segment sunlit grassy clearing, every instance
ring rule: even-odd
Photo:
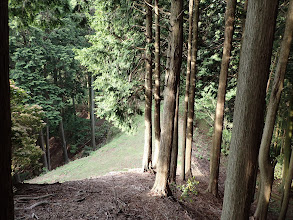
[[[140,168],[143,154],[144,136],[144,126],[143,121],[139,118],[139,125],[136,133],[131,135],[126,134],[124,133],[115,138],[109,143],[101,148],[90,154],[90,156],[73,161],[65,165],[47,173],[40,176],[29,181],[31,183],[49,183],[60,182],[84,179],[91,178],[103,175],[112,171],[121,171],[134,168]]]

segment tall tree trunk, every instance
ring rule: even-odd
[[[226,91],[228,71],[231,52],[232,46],[232,40],[234,29],[234,25],[236,4],[237,0],[228,0],[226,5],[225,24],[225,38],[224,42],[222,59],[221,68],[219,79],[219,85],[218,89],[216,111],[215,115],[214,130],[213,139],[211,152],[210,169],[210,177],[209,181],[208,192],[211,192],[214,196],[218,196],[218,182],[219,174],[220,158],[221,150],[222,136],[224,113],[224,108]]]
[[[160,137],[161,133],[160,122],[160,104],[161,100],[160,93],[160,80],[161,76],[160,69],[160,23],[159,25],[160,18],[158,2],[158,0],[155,0],[155,76],[155,85],[154,94],[155,102],[154,119],[155,139],[155,150],[153,162],[153,166],[155,169],[158,158],[160,146]]]
[[[189,0],[189,27],[188,40],[187,63],[186,82],[185,96],[184,103],[184,110],[183,125],[182,144],[182,157],[181,162],[182,160],[181,169],[181,179],[184,180],[185,180],[185,168],[186,140],[187,117],[188,113],[188,99],[189,95],[190,79],[191,58],[192,42],[192,29],[193,22],[192,24],[193,18],[193,6],[194,0]]]
[[[95,136],[95,123],[94,106],[94,88],[93,83],[94,81],[93,74],[90,74],[89,79],[89,98],[90,112],[91,130],[91,147],[94,149],[96,147]]]
[[[192,146],[193,136],[194,113],[194,102],[195,96],[196,70],[197,48],[198,23],[199,15],[199,0],[195,0],[194,8],[193,29],[192,46],[191,61],[190,82],[190,91],[188,103],[188,115],[186,133],[186,159],[185,163],[186,169],[185,173],[186,177],[192,176],[191,163]]]
[[[76,112],[75,100],[75,96],[73,93],[72,98],[72,100],[73,104],[72,102],[73,106],[73,110],[75,121],[77,119]]]
[[[282,197],[281,208],[280,214],[278,220],[284,220],[286,216],[287,210],[288,209],[289,197],[291,186],[291,184],[293,176],[293,151],[292,149],[291,155],[290,164],[288,172],[284,186],[284,192]]]
[[[284,147],[283,163],[282,174],[282,185],[283,187],[288,173],[289,167],[290,158],[291,152],[291,142],[293,130],[293,94],[291,94],[291,98],[289,104],[289,110],[288,114],[287,123],[286,133]]]
[[[248,219],[250,207],[254,190],[253,188],[255,181],[255,170],[257,167],[257,160],[263,127],[266,89],[269,72],[272,51],[272,47],[275,25],[278,0],[255,0],[248,3],[246,22],[239,67],[239,74],[233,122],[233,126],[226,180],[222,215],[220,219],[238,219],[236,220]]]
[[[179,73],[181,68],[182,58],[183,36],[183,0],[171,0],[171,14],[170,18],[171,30],[170,35],[171,35],[169,44],[170,46],[170,64],[167,70],[165,78],[165,84],[166,86],[164,96],[164,105],[162,131],[161,136],[159,157],[158,161],[157,172],[155,182],[152,191],[161,195],[165,196],[170,192],[167,183],[170,166],[170,154],[171,152],[174,128],[174,122],[176,99],[177,82]]]
[[[0,219],[14,219],[14,208],[12,188],[11,169],[11,123],[10,100],[9,77],[9,42],[8,13],[8,0],[1,1],[0,14],[0,27],[1,31],[0,36],[0,71],[0,101],[1,105],[0,112],[0,117],[1,143],[0,148],[1,152],[0,157],[0,176],[1,174],[0,183],[0,200],[1,204],[0,213]]]
[[[152,34],[152,10],[151,6],[152,0],[146,0],[146,5],[145,3],[146,9],[146,46],[145,59],[146,59],[145,63],[146,67],[145,78],[145,141],[144,145],[143,166],[143,170],[146,171],[150,170],[152,167],[152,119],[151,115],[152,107],[152,56],[151,52]]]
[[[50,153],[50,149],[49,138],[50,140],[49,135],[50,135],[49,130],[49,126],[48,119],[47,117],[46,124],[47,122],[46,129],[46,144],[47,156],[48,170],[51,170],[51,166]]]
[[[169,176],[170,182],[176,182],[177,161],[178,159],[178,131],[179,113],[179,79],[178,77],[176,100],[175,114],[174,121],[174,127],[173,140],[171,154],[170,173],[170,178]]]
[[[43,152],[43,164],[46,170],[48,170],[48,164],[46,154],[45,143],[44,139],[43,130],[41,129],[39,136],[41,148]]]
[[[66,164],[70,161],[69,160],[67,150],[67,146],[65,136],[64,129],[63,120],[61,119],[59,126],[60,126],[60,130],[62,139],[62,147],[64,160]]]
[[[270,197],[274,176],[274,166],[271,162],[270,157],[270,148],[276,117],[281,95],[283,89],[284,79],[290,51],[290,47],[292,42],[293,30],[293,0],[291,0],[288,12],[284,36],[281,46],[280,54],[273,85],[269,103],[267,109],[265,124],[260,147],[259,156],[260,180],[261,180],[260,185],[261,184],[257,207],[254,217],[257,219],[266,219]]]

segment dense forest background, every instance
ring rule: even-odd
[[[21,182],[51,170],[72,160],[87,156],[122,132],[133,134],[140,122],[137,117],[144,114],[144,151],[142,161],[142,171],[156,173],[152,192],[162,196],[171,196],[170,186],[177,181],[176,177],[183,181],[194,181],[191,164],[194,154],[192,146],[197,143],[194,137],[197,130],[204,126],[212,141],[208,149],[210,153],[210,174],[207,192],[219,198],[218,182],[221,157],[228,161],[226,182],[223,204],[222,219],[248,219],[252,202],[256,199],[255,219],[266,219],[274,178],[278,176],[278,187],[281,199],[279,219],[285,219],[289,202],[293,174],[292,139],[293,119],[292,72],[293,68],[291,47],[293,32],[293,0],[254,1],[178,0],[157,0],[131,1],[127,0],[93,1],[80,0],[60,1],[20,1],[10,0],[7,5],[3,5],[3,40],[3,60],[7,76],[9,70],[11,130],[5,137],[11,138],[11,169],[2,171],[11,174],[14,182]],[[55,156],[51,155],[58,146],[63,151],[58,156],[58,162],[54,161]],[[3,145],[4,155],[10,155],[10,144]],[[7,98],[0,96],[6,111]],[[182,120],[182,133],[178,124]],[[180,160],[180,172],[176,167]],[[11,190],[11,182],[7,186]],[[2,87],[7,92],[9,88]]]

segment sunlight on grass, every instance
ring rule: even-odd
[[[104,175],[110,172],[125,171],[130,169],[141,168],[144,144],[144,116],[137,117],[138,123],[137,131],[133,134],[128,134],[124,133],[120,134],[109,143],[97,150],[93,152],[88,156],[71,162],[61,167],[56,168],[56,169],[26,182],[31,183],[50,183],[70,181],[92,178]],[[182,123],[179,123],[179,141],[177,175],[180,175],[181,159],[181,151],[182,135],[180,135],[182,131]],[[154,134],[153,136],[153,147],[154,145]]]
[[[144,126],[139,119],[139,124],[137,132],[133,135],[123,134],[115,138],[109,143],[101,148],[93,152],[87,157],[76,160],[56,169],[33,179],[26,182],[33,183],[49,183],[79,180],[88,178],[92,178],[103,175],[113,171],[124,171],[130,169],[137,168],[141,167],[141,162],[143,154],[144,136]]]

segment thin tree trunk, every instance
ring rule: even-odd
[[[192,32],[193,10],[193,6],[194,0],[189,0],[189,27],[188,40],[187,63],[186,82],[185,96],[184,103],[184,109],[183,125],[182,144],[182,157],[181,162],[182,160],[181,169],[181,179],[184,180],[185,180],[185,164],[186,144],[186,131],[187,125],[188,105],[188,101],[190,82],[190,75],[191,59],[192,39]]]
[[[228,0],[227,2],[225,20],[225,38],[224,42],[222,59],[221,68],[219,79],[219,84],[217,98],[217,103],[215,117],[214,128],[214,132],[211,152],[210,169],[210,177],[209,181],[208,192],[212,193],[214,196],[218,196],[218,184],[219,172],[220,160],[222,137],[223,126],[224,114],[224,108],[226,91],[228,71],[231,52],[232,46],[232,40],[234,29],[234,25],[236,5],[236,0]]]
[[[43,164],[46,170],[48,170],[48,164],[46,154],[45,143],[43,134],[43,130],[41,129],[39,136],[40,136],[39,139],[40,137],[40,142],[41,148],[43,152]]]
[[[255,175],[255,170],[257,167],[257,161],[262,132],[263,128],[266,88],[269,72],[272,50],[278,0],[256,0],[249,2],[247,11],[246,24],[243,40],[239,69],[239,76],[237,84],[237,90],[233,122],[233,128],[229,156],[222,214],[221,219],[238,219],[236,220],[248,219],[250,207],[254,191]]]
[[[259,158],[259,163],[261,182],[261,189],[258,200],[257,208],[254,216],[257,219],[266,219],[270,197],[274,176],[274,167],[270,159],[270,148],[276,117],[281,95],[283,89],[284,79],[290,51],[290,47],[292,42],[293,32],[293,0],[291,0],[288,12],[284,36],[281,47],[279,59],[275,75],[271,94],[269,104],[267,110],[265,124],[260,147]]]
[[[177,82],[179,73],[181,68],[182,58],[183,36],[183,0],[171,0],[171,14],[170,18],[171,30],[170,34],[171,36],[169,44],[170,46],[170,64],[167,70],[165,78],[165,84],[166,86],[164,96],[164,105],[162,131],[161,136],[159,157],[158,161],[157,172],[155,182],[152,191],[160,195],[165,196],[170,194],[169,188],[167,183],[170,166],[170,162],[172,143],[173,138],[172,137],[174,130],[174,122],[176,99]]]
[[[63,120],[61,119],[59,126],[60,126],[60,130],[62,139],[62,145],[63,155],[65,163],[66,165],[69,161],[67,150],[67,146],[65,137],[64,130]]]
[[[94,88],[93,84],[94,80],[93,74],[91,74],[90,79],[90,112],[91,128],[91,145],[92,149],[95,149],[96,145],[95,138],[95,119],[94,108],[95,104],[94,99]]]
[[[267,84],[267,85],[266,91],[267,95],[270,87],[271,82],[272,74],[274,70],[275,65],[277,60],[278,54],[276,54],[272,65],[269,77]]]
[[[289,202],[289,198],[290,194],[291,184],[293,176],[293,149],[291,152],[290,167],[288,171],[288,176],[287,174],[286,180],[284,186],[284,193],[282,197],[281,209],[280,214],[278,220],[284,220],[286,216],[287,211]]]
[[[48,169],[50,172],[51,168],[51,164],[50,155],[50,150],[49,137],[50,133],[49,132],[49,128],[48,117],[46,123],[47,123],[46,128],[46,143],[47,157]]]
[[[288,114],[287,123],[286,133],[284,147],[283,163],[282,174],[282,189],[283,187],[288,173],[290,160],[291,150],[291,142],[293,130],[293,96],[291,93],[291,98],[289,104],[289,110]]]
[[[74,93],[72,96],[73,107],[73,111],[75,120],[77,119],[76,112],[75,99]]]
[[[155,0],[155,76],[155,87],[154,94],[155,102],[154,119],[155,139],[155,150],[153,162],[153,168],[156,168],[156,165],[158,158],[160,146],[160,137],[161,133],[160,122],[160,104],[161,100],[160,93],[160,64],[160,23],[159,25],[160,18],[158,2],[158,0]]]
[[[192,147],[193,135],[194,113],[194,102],[195,96],[196,70],[197,48],[198,23],[199,17],[199,0],[195,0],[194,8],[193,29],[192,45],[191,60],[190,82],[190,91],[188,103],[188,115],[186,133],[186,155],[185,166],[186,168],[185,173],[186,177],[192,176],[191,163]]]
[[[146,5],[145,3],[146,9],[146,49],[145,56],[146,60],[145,63],[146,67],[145,78],[145,140],[144,147],[143,164],[143,168],[144,172],[150,170],[152,167],[152,119],[151,115],[152,107],[152,56],[151,52],[152,34],[152,9],[150,5],[152,4],[152,0],[146,0]]]
[[[170,182],[176,182],[177,161],[178,159],[178,132],[179,106],[179,79],[178,81],[177,89],[176,100],[175,114],[174,121],[174,130],[172,147],[171,154],[170,172],[170,176],[169,178]]]
[[[0,120],[1,140],[0,151],[1,149],[0,158],[0,176],[1,174],[0,183],[0,200],[1,204],[0,213],[0,219],[14,219],[14,206],[12,189],[11,166],[11,122],[10,99],[9,76],[9,39],[8,16],[8,0],[1,1],[0,14],[0,27],[1,31],[0,36],[0,71],[1,69],[0,78],[0,101],[1,105],[0,112]]]

